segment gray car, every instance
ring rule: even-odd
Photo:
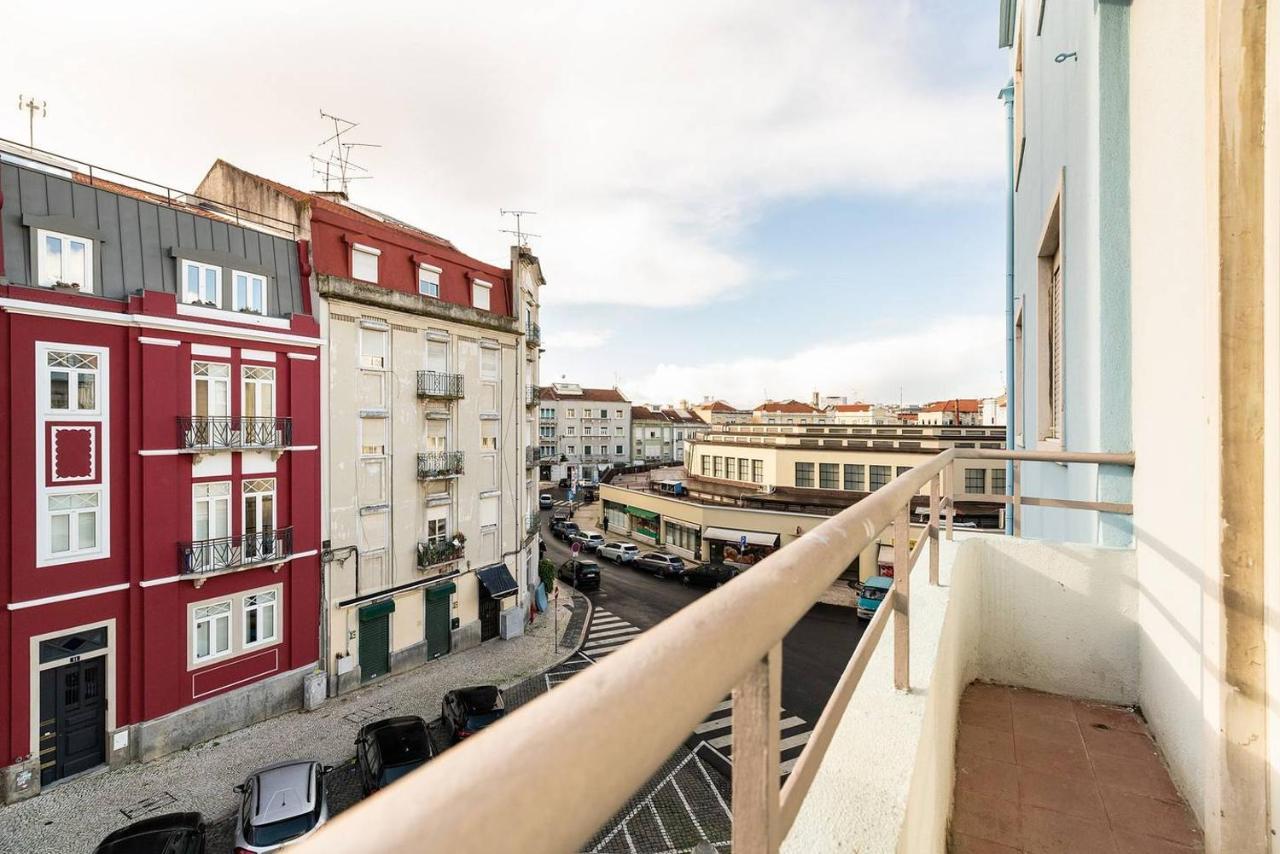
[[[327,821],[329,814],[325,792],[325,778],[331,768],[309,760],[295,760],[272,765],[255,772],[235,790],[241,794],[241,804],[235,834],[236,851],[257,852],[272,852],[309,836]]]

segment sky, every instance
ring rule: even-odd
[[[443,235],[475,257],[502,264],[514,222],[500,208],[538,211],[523,223],[549,283],[542,293],[543,380],[618,387],[634,401],[671,402],[716,397],[747,408],[763,399],[831,395],[890,402],[998,394],[1003,385],[1004,113],[996,94],[1007,77],[1007,57],[996,45],[996,4],[947,0],[836,0],[648,2],[307,3],[223,2],[214,7],[154,2],[70,3],[60,5],[57,56],[51,61],[47,39],[13,40],[0,55],[0,85],[12,105],[0,112],[0,136],[25,142],[28,124],[17,97],[34,95],[49,105],[35,129],[37,146],[182,189],[192,189],[217,157],[304,189],[321,187],[310,160],[331,130],[319,110],[360,122],[347,139],[378,145],[355,153],[373,178],[351,184],[351,199]],[[35,32],[45,25],[45,11],[28,2],[5,12],[9,32]]]

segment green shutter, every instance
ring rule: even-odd
[[[390,599],[359,609],[359,618],[360,622],[365,622],[373,620],[386,614],[394,612],[395,608],[394,600]]]

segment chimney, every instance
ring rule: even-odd
[[[317,190],[312,192],[318,196],[322,197],[335,202],[344,202],[348,201],[348,197],[347,193],[342,191]]]
[[[811,404],[814,409],[819,408],[819,391],[813,391],[811,399]]]

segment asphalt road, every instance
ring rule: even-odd
[[[815,606],[792,630],[784,640],[782,662],[783,675],[782,702],[787,710],[811,722],[816,722],[867,624],[856,617],[852,609],[820,604]],[[600,591],[586,593],[587,597],[620,618],[643,629],[651,627],[706,593],[703,589],[686,587],[677,581],[660,579],[650,574],[601,560],[602,580]],[[558,565],[571,556],[568,545],[551,536],[549,526],[551,511],[543,510],[543,538],[546,543],[546,556]]]

